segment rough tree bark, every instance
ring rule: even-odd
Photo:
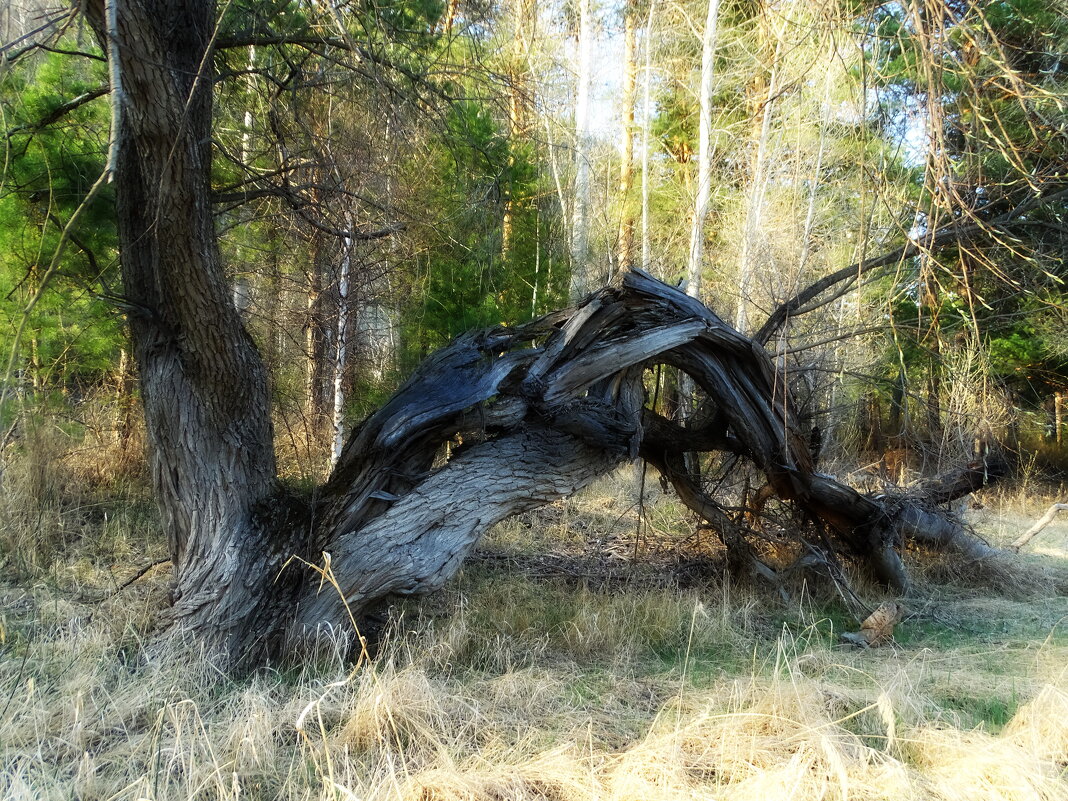
[[[173,626],[192,633],[230,662],[267,655],[307,640],[391,596],[428,592],[449,579],[486,529],[503,518],[570,494],[598,476],[641,454],[659,468],[688,504],[714,524],[723,522],[716,506],[678,465],[687,452],[722,449],[749,459],[766,474],[775,493],[827,527],[831,537],[892,585],[908,583],[894,548],[910,535],[979,555],[976,543],[920,500],[869,498],[814,472],[804,439],[797,431],[785,386],[764,348],[732,329],[695,299],[637,270],[576,306],[515,328],[500,327],[463,336],[428,359],[390,401],[351,434],[328,482],[310,497],[293,497],[276,482],[267,382],[263,363],[234,308],[219,259],[210,204],[211,50],[215,13],[211,0],[126,0],[120,19],[118,49],[125,90],[116,181],[122,267],[148,430],[152,474],[174,565]],[[660,362],[685,371],[708,398],[683,428],[644,408],[643,374]],[[461,433],[465,444],[444,466],[434,466],[444,443]],[[98,2],[88,13],[102,36],[102,7]]]

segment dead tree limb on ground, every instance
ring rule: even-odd
[[[1056,503],[1051,505],[1044,515],[1029,529],[1013,542],[1010,547],[1011,551],[1018,552],[1027,544],[1039,533],[1055,519],[1057,512],[1068,510],[1068,503]]]
[[[897,551],[907,536],[974,553],[978,548],[957,525],[942,520],[924,499],[868,497],[817,473],[797,424],[785,380],[761,345],[769,336],[848,278],[836,273],[784,305],[754,341],[738,333],[694,299],[637,271],[564,311],[525,325],[466,334],[427,360],[392,398],[353,433],[328,482],[306,498],[287,491],[278,483],[268,371],[235,306],[215,230],[212,146],[215,51],[239,43],[221,33],[211,0],[127,0],[116,24],[102,0],[80,4],[122,87],[121,119],[115,121],[113,178],[124,298],[145,413],[149,467],[174,570],[172,622],[230,661],[269,654],[340,624],[388,597],[434,590],[450,577],[487,528],[506,517],[567,495],[640,453],[662,465],[682,493],[691,489],[672,471],[680,454],[725,449],[763,471],[776,496],[825,526],[839,553],[848,553],[895,587],[908,585]],[[643,371],[662,363],[683,371],[707,398],[708,410],[677,430],[644,411]],[[375,55],[372,61],[426,88],[429,82]],[[465,445],[442,466],[436,457],[459,434]],[[1017,205],[1014,219],[1055,193]],[[859,265],[858,274],[887,259]],[[937,230],[927,248],[942,243]]]

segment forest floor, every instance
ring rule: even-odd
[[[697,558],[702,538],[671,499],[652,491],[640,545],[635,548],[636,510],[627,476],[616,477],[572,500],[501,525],[446,591],[396,610],[373,659],[354,665],[331,657],[238,679],[221,675],[188,646],[153,637],[153,623],[165,600],[167,567],[159,566],[116,595],[107,595],[163,551],[154,535],[152,506],[141,491],[117,499],[38,497],[34,507],[4,496],[0,598],[0,797],[14,801],[138,799],[385,799],[495,801],[530,799],[646,801],[661,799],[1068,799],[1068,516],[1043,531],[1024,555],[966,576],[943,565],[912,565],[919,583],[890,647],[862,650],[841,645],[838,634],[857,625],[828,587],[791,586],[789,602],[767,588],[726,583]],[[1031,525],[1053,498],[988,494],[969,518],[994,544],[1005,544]],[[882,599],[874,588],[856,585],[862,599],[874,606]]]

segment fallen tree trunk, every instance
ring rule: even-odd
[[[174,625],[193,631],[232,660],[276,654],[337,630],[389,598],[437,590],[457,570],[484,532],[500,520],[574,493],[594,479],[639,456],[648,460],[754,573],[774,581],[774,572],[754,555],[746,534],[695,481],[685,467],[685,454],[724,451],[749,461],[765,474],[771,490],[801,516],[822,526],[837,552],[869,569],[878,579],[903,592],[909,581],[898,552],[906,540],[958,551],[967,558],[984,558],[992,552],[935,507],[984,482],[994,471],[980,465],[908,495],[870,497],[814,471],[805,436],[800,434],[785,381],[764,349],[734,330],[698,301],[640,271],[632,271],[616,286],[600,290],[578,306],[514,328],[502,327],[464,335],[426,360],[393,397],[352,433],[328,482],[309,500],[274,491],[254,504],[250,516],[224,539],[197,539],[198,559],[177,554]],[[685,372],[704,396],[699,411],[680,426],[646,407],[644,373],[662,363]],[[458,442],[447,461],[441,462],[446,443]]]
[[[899,591],[909,586],[897,549],[907,540],[956,549],[970,559],[992,553],[936,508],[993,472],[976,468],[913,495],[867,496],[814,471],[805,438],[799,433],[786,386],[765,350],[734,330],[696,300],[636,270],[618,286],[595,293],[581,305],[517,328],[502,328],[466,335],[430,358],[391,400],[354,432],[314,510],[316,536],[303,555],[310,562],[321,562],[323,551],[330,554],[330,582],[299,581],[284,639],[298,640],[390,596],[423,593],[442,586],[489,527],[508,516],[567,495],[640,454],[672,483],[685,503],[727,539],[737,526],[692,480],[682,461],[686,453],[723,450],[747,459],[764,472],[776,495],[823,525],[842,551]],[[706,396],[702,412],[682,427],[645,407],[644,372],[659,363],[685,371]],[[432,467],[445,441],[464,441],[444,466]]]
[[[900,592],[909,586],[898,551],[906,539],[956,549],[971,559],[989,555],[956,523],[933,509],[991,473],[978,469],[913,496],[867,496],[814,471],[805,436],[800,434],[786,384],[764,349],[730,327],[698,301],[640,271],[632,271],[616,286],[597,291],[580,305],[514,328],[502,327],[464,335],[426,360],[392,398],[352,433],[329,480],[309,501],[275,492],[255,504],[251,518],[224,541],[203,541],[209,555],[178,567],[174,619],[235,660],[295,648],[349,623],[391,597],[432,592],[454,574],[484,532],[502,519],[569,495],[639,454],[661,471],[687,505],[742,554],[751,569],[767,578],[770,570],[747,550],[746,536],[693,481],[684,466],[685,454],[720,450],[748,460],[765,474],[775,495],[824,527],[836,549]],[[700,412],[679,426],[646,407],[643,375],[660,363],[684,371],[704,395]],[[446,443],[462,442],[442,464]]]

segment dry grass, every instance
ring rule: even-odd
[[[1068,611],[1063,598],[1045,602],[959,601],[942,610],[945,616],[985,616],[981,631],[914,620],[909,644],[880,651],[841,650],[830,621],[809,607],[769,609],[762,598],[720,590],[712,596],[658,589],[600,592],[479,569],[433,606],[410,609],[414,630],[393,629],[376,661],[355,671],[336,660],[234,681],[217,673],[185,645],[151,639],[152,614],[162,603],[162,581],[144,581],[102,605],[78,604],[48,584],[4,591],[0,675],[0,797],[7,799],[458,799],[594,799],[633,800],[723,798],[1068,799],[1068,644],[1055,619]]]
[[[131,449],[140,453],[138,432],[123,440],[104,424],[79,423],[76,438],[59,418],[28,418],[18,425],[18,436],[0,456],[0,567],[8,580],[17,577],[26,581],[61,572],[92,587],[115,586],[116,578],[143,559],[145,551],[159,550],[162,544],[153,528],[158,515],[146,485],[143,461],[131,457]],[[87,405],[86,418],[96,408]]]
[[[1012,593],[993,595],[966,578],[912,600],[895,648],[861,651],[840,648],[836,636],[849,622],[842,611],[806,596],[787,606],[754,590],[709,582],[686,589],[632,575],[626,536],[635,525],[627,476],[604,482],[583,498],[501,527],[491,544],[500,558],[471,565],[443,594],[400,610],[375,660],[358,668],[329,658],[236,680],[220,674],[187,644],[160,640],[152,628],[167,588],[158,572],[99,604],[78,600],[131,574],[153,542],[150,517],[108,505],[79,489],[76,467],[62,460],[12,467],[5,476],[0,553],[19,578],[0,588],[0,797],[14,801],[76,798],[82,801],[289,799],[455,801],[726,799],[1068,799],[1068,646],[1064,551],[1012,566],[1020,578]],[[611,553],[592,576],[513,568],[538,564],[532,539],[572,559],[594,544]],[[652,518],[661,540],[683,542],[694,535],[666,499],[659,499]],[[35,561],[16,558],[36,537],[46,538]]]

